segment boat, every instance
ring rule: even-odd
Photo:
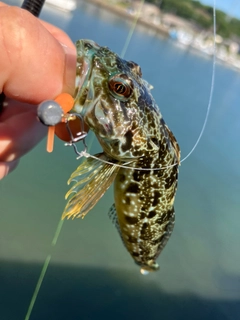
[[[75,10],[77,6],[77,4],[75,0],[46,0],[46,4],[53,6],[63,11],[70,12]]]

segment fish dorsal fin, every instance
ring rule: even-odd
[[[114,180],[119,169],[119,167],[99,161],[99,160],[91,158],[87,158],[73,173],[67,183],[76,182],[67,193],[65,197],[66,199],[72,194],[73,194],[67,204],[63,213],[62,218],[67,218],[84,217],[93,207],[104,194],[110,186]],[[100,158],[104,160],[109,161],[109,160],[104,153],[95,155],[95,157]]]
[[[153,85],[149,84],[146,80],[142,79],[143,84],[146,86],[149,91],[153,89],[154,88]]]

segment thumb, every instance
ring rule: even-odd
[[[0,19],[1,23],[0,34],[0,91],[4,91],[5,95],[16,100],[36,104],[44,100],[53,98],[64,91],[73,94],[76,65],[76,52],[73,46],[62,45],[38,19],[25,10],[16,7],[4,6],[0,6]],[[69,39],[62,31],[61,40],[64,40],[64,36]]]

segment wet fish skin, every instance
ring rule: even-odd
[[[105,47],[101,47],[91,40],[80,40],[76,43],[77,53],[77,67],[75,101],[72,112],[80,113],[88,127],[95,133],[104,151],[101,156],[114,163],[114,167],[105,169],[102,162],[100,171],[96,170],[98,185],[91,179],[91,191],[87,182],[81,192],[81,202],[85,193],[94,192],[94,188],[100,187],[102,191],[94,203],[96,203],[114,180],[114,197],[115,203],[110,210],[110,214],[116,225],[125,246],[134,260],[143,270],[150,271],[159,269],[156,260],[169,238],[173,230],[175,217],[174,208],[174,200],[176,192],[178,179],[178,166],[180,162],[180,150],[177,142],[173,134],[165,123],[158,107],[150,91],[151,87],[142,77],[141,68],[134,62],[123,60],[116,54]],[[76,192],[67,205],[64,215],[69,217],[81,216],[81,205],[78,201],[78,193],[73,186],[72,190]],[[75,173],[80,181],[86,166],[91,165],[87,158],[84,169],[80,166]],[[73,201],[75,206],[70,215],[68,209]],[[123,167],[119,168],[117,165],[127,166],[131,168]],[[108,182],[106,181],[106,171]]]

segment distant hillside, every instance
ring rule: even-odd
[[[146,2],[152,3],[156,5],[164,12],[172,13],[196,23],[200,27],[204,29],[212,29],[213,13],[213,8],[202,4],[198,1],[186,0],[146,0]],[[216,10],[217,30],[218,34],[225,38],[231,38],[236,37],[240,38],[240,20],[230,17],[220,10]]]

